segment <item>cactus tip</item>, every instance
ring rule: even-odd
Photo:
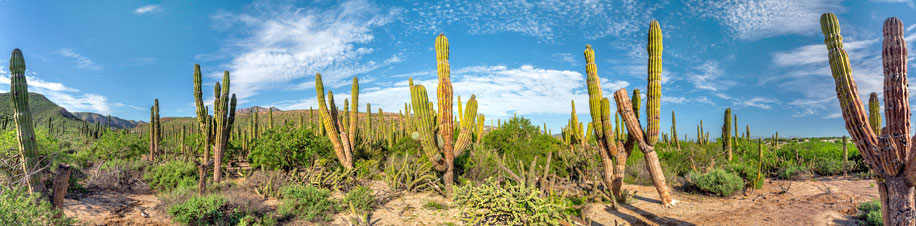
[[[590,44],[586,44],[586,49],[591,49],[591,45]]]
[[[22,53],[20,49],[16,48],[12,51],[10,62],[9,69],[12,74],[24,74],[25,68],[24,58]]]

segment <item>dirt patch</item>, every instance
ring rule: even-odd
[[[91,193],[77,199],[66,199],[64,209],[65,214],[78,220],[80,225],[171,225],[169,218],[159,211],[152,211],[153,207],[157,205],[159,201],[153,194],[120,194],[106,191],[107,192]]]

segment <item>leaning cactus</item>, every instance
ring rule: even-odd
[[[350,169],[353,167],[353,151],[355,148],[355,144],[350,142],[350,136],[355,136],[355,130],[351,131],[346,128],[338,115],[338,111],[333,98],[333,94],[330,90],[327,93],[330,104],[330,110],[325,99],[325,92],[320,72],[316,76],[316,87],[319,110],[319,115],[325,130],[333,146],[339,161],[345,168]],[[358,93],[358,87],[351,92]]]
[[[647,116],[646,118],[648,122],[647,133],[644,134],[639,121],[633,109],[631,100],[628,96],[625,88],[616,91],[614,95],[618,112],[624,120],[630,137],[637,143],[640,150],[645,153],[646,164],[660,197],[662,203],[667,206],[675,205],[676,201],[671,199],[669,190],[666,184],[665,179],[658,160],[658,156],[654,149],[654,145],[657,141],[657,137],[659,132],[659,115],[661,91],[661,70],[662,36],[660,27],[657,21],[653,20],[650,24],[648,48],[647,49],[649,57],[647,104]]]
[[[873,92],[870,95],[869,102],[868,107],[869,105],[869,122],[873,131],[874,131],[876,135],[881,135],[881,124],[882,122],[880,112],[880,106],[878,98],[877,93]]]
[[[592,126],[599,149],[598,151],[601,158],[603,167],[602,176],[606,187],[611,188],[615,197],[623,197],[621,189],[623,176],[617,177],[624,174],[614,166],[613,158],[624,159],[621,155],[627,155],[628,151],[618,151],[618,136],[615,132],[614,128],[610,119],[611,114],[608,99],[603,97],[602,92],[595,62],[595,54],[590,45],[586,45],[586,49],[584,53],[586,61],[587,85],[589,97],[589,107],[592,120]],[[619,119],[616,125],[620,126]]]
[[[416,115],[415,122],[420,141],[424,151],[437,170],[444,172],[444,178],[447,194],[451,194],[453,179],[453,161],[455,157],[460,155],[468,145],[472,131],[471,124],[477,114],[476,109],[476,97],[472,95],[471,99],[468,100],[459,134],[457,143],[453,144],[452,139],[454,130],[452,108],[452,87],[450,79],[449,52],[448,39],[441,33],[436,39],[436,49],[438,76],[437,98],[438,102],[438,114],[434,114],[433,107],[427,96],[426,88],[421,85],[411,85],[411,101]]]
[[[39,172],[36,172],[39,158],[38,153],[39,149],[34,132],[33,123],[29,106],[29,95],[25,72],[26,67],[22,52],[17,48],[12,51],[9,67],[10,75],[10,86],[11,100],[13,111],[13,116],[16,126],[18,142],[18,146],[22,157],[22,165],[24,172],[28,177],[27,183],[30,193],[34,194],[38,194],[46,196],[48,192],[40,180],[41,176]]]
[[[914,195],[913,190],[916,183],[916,151],[912,150],[910,131],[910,117],[908,81],[907,74],[907,49],[905,44],[903,23],[895,16],[884,21],[882,57],[884,73],[884,99],[887,124],[880,135],[875,132],[873,124],[869,122],[867,113],[858,94],[857,86],[853,78],[848,56],[843,46],[838,18],[833,13],[824,13],[820,20],[828,52],[829,64],[835,83],[837,95],[846,127],[867,166],[875,173],[880,195],[883,221],[883,225],[913,225]]]

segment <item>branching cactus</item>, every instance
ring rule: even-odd
[[[438,99],[438,114],[434,114],[432,103],[428,100],[426,88],[422,85],[414,85],[411,78],[411,103],[416,116],[414,120],[421,144],[424,151],[437,170],[444,173],[443,177],[447,195],[451,194],[453,179],[453,161],[455,157],[460,155],[469,145],[475,119],[477,115],[477,105],[476,96],[472,95],[464,109],[462,122],[460,128],[457,142],[453,144],[452,139],[454,130],[452,108],[452,87],[450,79],[449,52],[448,39],[441,33],[436,39],[436,48],[438,75],[437,95]]]
[[[904,25],[896,16],[884,21],[882,57],[884,73],[884,101],[887,126],[881,130],[881,135],[876,133],[869,121],[867,112],[859,98],[857,86],[853,78],[848,56],[843,47],[838,18],[833,13],[826,13],[821,16],[820,22],[828,52],[829,64],[835,82],[836,90],[846,127],[868,167],[876,174],[882,209],[883,225],[915,225],[914,186],[916,182],[916,150],[912,150],[911,138],[909,134],[911,111],[909,107],[909,100],[907,72],[907,50],[904,38]]]
[[[618,149],[621,147],[618,144],[618,136],[610,119],[610,115],[613,114],[610,110],[610,105],[608,99],[603,97],[600,81],[595,62],[595,54],[590,45],[586,45],[586,49],[584,53],[586,61],[587,83],[589,98],[589,106],[593,130],[597,145],[599,154],[602,159],[602,164],[603,168],[602,175],[606,187],[613,187],[612,191],[615,197],[623,197],[619,188],[622,184],[622,176],[618,185],[617,176],[617,168],[614,167],[614,157],[618,157]],[[623,175],[621,171],[619,175]]]
[[[214,104],[213,128],[214,132],[214,183],[220,183],[222,178],[221,171],[221,165],[225,153],[232,129],[234,121],[236,104],[237,100],[235,94],[229,97],[230,83],[230,75],[228,71],[224,71],[222,86],[220,88],[220,83],[216,83],[214,90],[215,97]]]
[[[614,95],[618,112],[624,120],[628,131],[629,137],[633,139],[641,151],[645,153],[646,164],[660,197],[662,203],[666,206],[672,206],[677,202],[671,198],[658,158],[658,156],[654,149],[659,131],[659,117],[661,92],[662,54],[662,36],[660,27],[657,21],[653,20],[650,24],[650,29],[648,35],[648,78],[646,116],[648,122],[647,133],[643,133],[640,122],[633,109],[631,100],[628,96],[625,88],[619,89]]]
[[[345,127],[342,120],[338,116],[338,111],[333,98],[333,93],[329,90],[327,93],[330,105],[326,104],[324,88],[320,72],[316,76],[316,88],[319,107],[319,116],[325,129],[327,135],[330,139],[338,159],[345,168],[349,169],[353,167],[353,151],[355,148],[355,143],[351,141],[350,136],[355,136],[356,129],[355,128],[356,123],[352,123],[349,128]],[[356,97],[358,94],[358,86],[357,81],[354,77],[354,82],[351,96]],[[352,121],[355,116],[356,109],[350,115]]]
[[[39,158],[38,154],[39,150],[34,131],[32,117],[29,106],[29,96],[28,87],[25,74],[26,67],[22,52],[18,48],[13,50],[10,58],[9,69],[11,75],[10,80],[10,86],[11,100],[13,111],[13,117],[16,124],[16,128],[18,141],[18,146],[21,153],[23,172],[28,176],[27,183],[30,193],[47,196],[48,192],[47,188],[41,183],[41,175],[38,171],[37,167]]]

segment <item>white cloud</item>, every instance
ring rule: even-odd
[[[915,6],[912,0],[870,0],[868,1],[879,3],[906,3],[909,7],[914,8],[916,8],[916,4]]]
[[[579,64],[579,62],[575,60],[575,59],[571,53],[555,53],[551,55],[551,59],[555,61],[564,62],[574,66]]]
[[[226,66],[231,72],[234,92],[242,99],[255,95],[265,89],[282,88],[291,81],[303,78],[313,78],[314,74],[320,72],[327,86],[338,87],[347,84],[347,78],[357,74],[367,73],[383,66],[399,62],[404,58],[398,53],[381,62],[363,60],[364,57],[378,50],[366,45],[375,40],[373,29],[389,23],[398,9],[383,10],[368,2],[357,0],[342,3],[324,10],[279,5],[262,2],[254,5],[255,12],[251,14],[233,14],[226,11],[211,15],[216,27],[238,29],[248,36],[230,40],[218,53],[198,56],[199,59],[222,55],[234,56]],[[305,79],[303,83],[284,88],[295,89],[310,88],[311,79]],[[212,73],[211,77],[221,77],[222,73]]]
[[[53,52],[61,56],[67,57],[76,60],[77,67],[81,69],[92,70],[100,70],[103,68],[90,59],[79,54],[71,49],[67,48],[63,48]]]
[[[686,97],[678,96],[665,96],[663,95],[660,100],[664,103],[680,104],[695,103],[702,103],[706,104],[715,105],[710,99],[705,96],[702,96],[690,98]]]
[[[106,97],[97,94],[87,93],[82,93],[77,89],[65,86],[61,83],[45,81],[37,77],[36,73],[27,70],[26,80],[29,86],[29,92],[33,92],[42,94],[47,97],[51,101],[72,112],[88,111],[103,114],[108,114],[112,113],[112,108],[125,107],[138,108],[133,106],[127,105],[120,103],[110,103]],[[0,68],[0,84],[9,85],[11,82],[9,73]],[[8,87],[1,90],[8,92]]]
[[[715,95],[720,98],[731,101],[732,105],[738,107],[748,107],[757,108],[761,109],[768,110],[772,109],[772,105],[780,103],[779,100],[767,97],[758,97],[760,96],[752,97],[733,97],[727,94],[723,93],[716,93]]]
[[[754,40],[786,34],[815,34],[819,32],[819,16],[825,12],[842,12],[846,10],[837,1],[829,0],[757,0],[735,1],[716,1],[694,0],[686,3],[689,14],[705,18],[712,18],[724,26],[739,39],[748,40]]]
[[[413,31],[441,33],[448,29],[462,29],[474,34],[488,34],[504,32],[519,33],[537,38],[541,41],[554,42],[561,34],[572,33],[586,36],[589,40],[609,36],[627,36],[644,31],[654,12],[665,4],[650,3],[642,1],[621,0],[613,1],[591,1],[587,0],[575,1],[554,0],[534,1],[515,0],[513,1],[436,1],[420,3],[409,11],[415,15],[408,22]]]
[[[723,79],[725,73],[719,66],[719,62],[714,60],[709,60],[691,69],[693,70],[685,74],[690,78],[689,80],[694,86],[695,88],[704,90],[717,91],[725,90],[737,84],[735,81]]]
[[[156,12],[161,11],[161,7],[158,5],[147,5],[135,9],[133,13],[137,15],[146,15],[151,14]]]
[[[576,112],[588,112],[588,96],[584,74],[575,71],[542,69],[527,64],[516,68],[510,68],[503,66],[476,66],[453,69],[452,76],[454,95],[461,95],[463,101],[467,101],[473,93],[477,96],[479,113],[495,117],[511,116],[514,112],[520,115],[551,114],[568,115],[570,100],[574,100],[578,103]],[[387,112],[396,112],[403,108],[404,103],[410,102],[410,93],[408,89],[408,83],[405,79],[399,82],[383,87],[364,88],[360,93],[360,111],[364,111],[365,103],[371,103],[375,112],[379,106]],[[602,78],[602,85],[604,96],[613,99],[612,92],[630,85],[625,81],[610,81]],[[432,77],[427,79],[415,78],[414,83],[426,86],[431,101],[435,101],[437,79]],[[287,102],[283,109],[307,109],[311,106],[315,107],[316,102],[313,96],[296,102]],[[342,106],[343,100],[349,97],[349,86],[334,95],[338,106]]]

